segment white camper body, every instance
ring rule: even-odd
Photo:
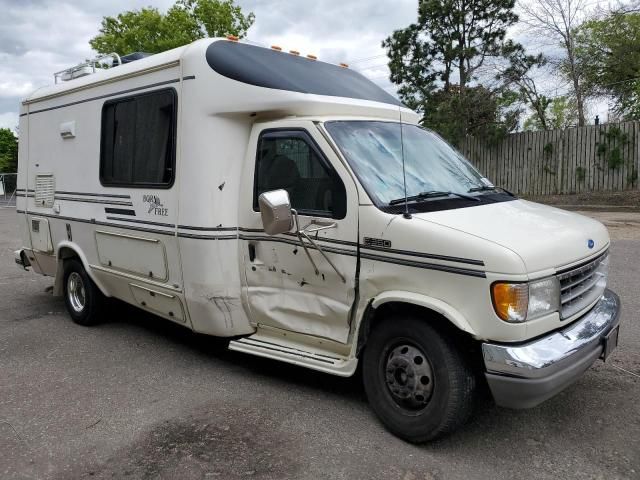
[[[565,387],[613,344],[602,339],[617,334],[618,298],[605,288],[609,236],[601,224],[577,215],[519,200],[494,189],[485,178],[475,193],[425,197],[425,208],[379,201],[385,193],[372,192],[372,185],[383,185],[381,165],[355,166],[358,135],[337,129],[369,124],[372,139],[376,128],[405,128],[410,142],[420,118],[363,77],[343,67],[223,39],[209,39],[36,91],[24,101],[21,110],[17,209],[24,243],[15,260],[55,279],[54,293],[67,295],[67,305],[81,310],[87,295],[81,276],[64,273],[73,258],[103,295],[119,299],[201,333],[232,338],[230,348],[344,376],[352,376],[369,340],[377,343],[383,317],[424,317],[424,323],[433,323],[448,346],[462,341],[478,354],[469,362],[484,373],[499,404],[517,407],[536,405]],[[430,348],[413,339],[407,349],[401,345],[383,360],[391,400],[413,413],[436,403],[436,393],[425,382],[435,383],[438,358],[416,361]],[[542,279],[557,290],[557,304],[528,318],[501,318],[494,284],[525,285],[533,299],[535,282]],[[298,222],[297,228],[269,235],[261,213],[262,193],[286,190]],[[383,413],[385,398],[371,403],[390,429],[409,440],[423,440],[445,432],[455,424],[448,420],[415,431]],[[476,170],[464,163],[470,179]],[[564,294],[581,287],[572,298]],[[278,205],[288,214],[288,203]]]

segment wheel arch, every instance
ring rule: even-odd
[[[53,294],[55,296],[62,296],[63,292],[64,270],[64,260],[72,258],[77,258],[82,264],[87,274],[99,289],[104,296],[109,296],[107,291],[104,286],[96,277],[90,267],[85,255],[76,243],[65,241],[58,244],[56,251],[57,263],[56,275],[55,276]]]
[[[433,325],[446,329],[461,337],[469,339],[475,336],[475,331],[464,316],[453,307],[439,299],[411,292],[397,291],[390,291],[382,293],[371,299],[361,319],[358,331],[358,337],[356,353],[358,357],[366,344],[370,332],[374,324],[383,320],[388,313],[400,310],[418,314],[427,321],[433,320]],[[436,319],[444,320],[442,322]]]

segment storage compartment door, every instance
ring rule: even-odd
[[[168,273],[165,247],[163,243],[157,239],[112,232],[96,231],[96,240],[100,264],[106,267],[131,273],[152,279],[166,281]]]
[[[36,217],[30,217],[29,224],[31,240],[33,249],[36,251],[49,254],[53,252],[53,248],[50,231],[49,222],[46,218]]]
[[[131,291],[135,300],[140,307],[162,316],[181,323],[185,323],[185,317],[181,302],[176,296],[167,294],[161,292],[136,285],[130,284]]]

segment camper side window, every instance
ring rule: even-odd
[[[102,114],[100,175],[101,183],[106,186],[150,187],[167,188],[174,182],[175,166],[176,93],[172,88],[106,102],[103,107]]]
[[[256,162],[254,196],[254,210],[258,212],[258,196],[263,192],[280,189],[288,190],[292,206],[302,215],[318,216],[340,219],[346,216],[346,190],[340,178],[305,131],[268,131],[259,138]]]

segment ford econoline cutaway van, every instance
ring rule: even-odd
[[[18,265],[54,277],[54,294],[62,296],[73,321],[92,326],[108,313],[103,304],[111,296],[201,333],[229,338],[228,348],[348,378],[361,363],[364,386],[372,408],[390,431],[411,442],[423,442],[453,431],[469,417],[479,387],[486,384],[498,405],[515,408],[533,407],[567,387],[599,358],[606,359],[618,343],[620,301],[606,286],[610,240],[603,224],[573,213],[525,201],[495,186],[435,133],[420,127],[419,116],[372,82],[345,66],[227,39],[205,39],[155,56],[115,57],[113,68],[101,69],[86,65],[61,73],[58,84],[37,90],[23,101],[21,111],[17,210],[23,245],[15,254]]]

